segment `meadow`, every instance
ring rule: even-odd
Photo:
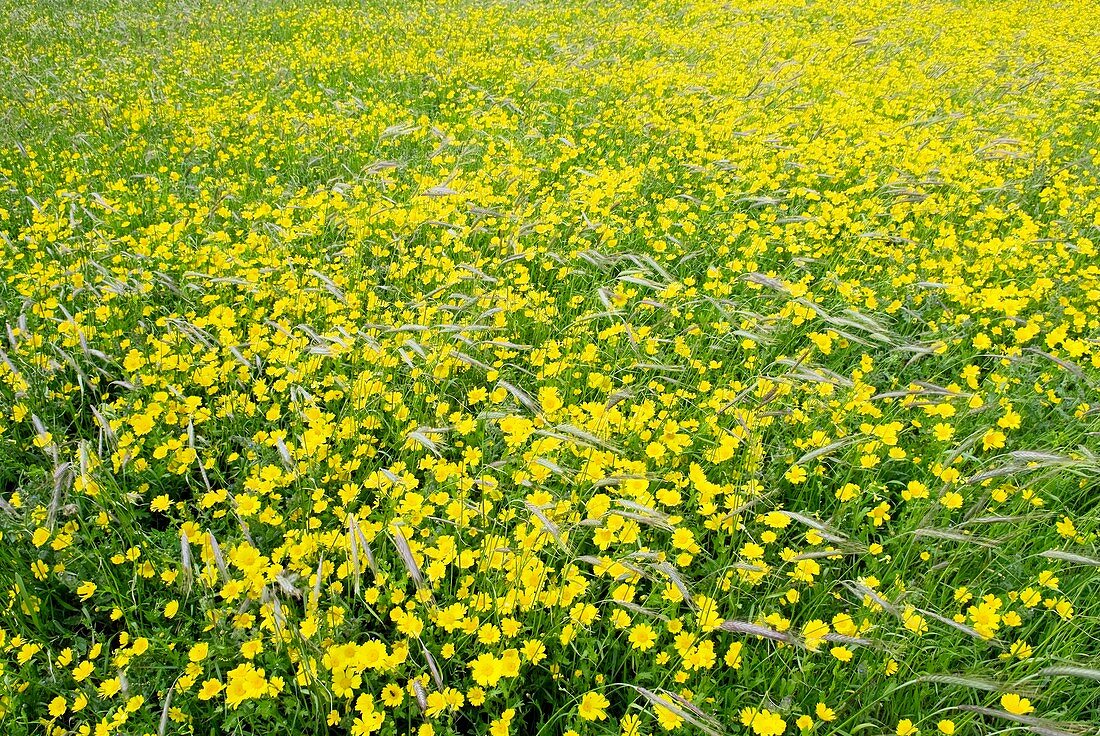
[[[1092,0],[872,0],[840,5],[819,0],[0,0],[0,665],[0,734],[60,736],[267,734],[854,736],[1086,736],[1100,731],[1100,9]]]

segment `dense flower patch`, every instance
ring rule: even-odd
[[[813,2],[390,0],[1,2],[5,67],[0,142],[0,608],[0,729],[6,734],[624,734],[890,734],[1097,733],[1100,542],[1100,180],[1100,13],[1088,2]]]

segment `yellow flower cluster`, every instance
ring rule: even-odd
[[[1087,1],[874,0],[838,6],[811,0],[365,1],[0,3],[5,15],[0,168],[0,732],[13,735],[238,734],[718,734],[1088,732],[1097,726],[1100,451],[1100,13]]]

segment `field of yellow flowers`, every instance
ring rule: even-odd
[[[1100,14],[1091,0],[872,0],[840,5],[818,0],[0,0],[0,733],[97,736],[253,734],[595,735],[1079,735],[1100,733]]]

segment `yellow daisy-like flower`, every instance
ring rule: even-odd
[[[593,691],[585,694],[582,698],[578,708],[578,715],[583,719],[589,721],[601,721],[607,719],[606,710],[610,703],[608,699],[598,692]]]

